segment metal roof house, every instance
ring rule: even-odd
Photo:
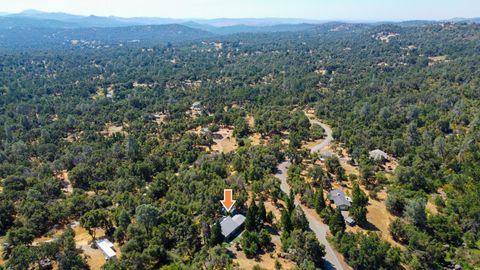
[[[245,221],[246,217],[240,214],[238,214],[232,217],[228,216],[223,218],[220,222],[221,227],[223,236],[224,236],[227,241],[231,240],[236,237],[241,230]]]
[[[107,239],[96,240],[96,245],[101,249],[104,254],[105,260],[117,258],[116,257],[116,253],[114,249],[113,250],[114,244]]]
[[[335,206],[341,210],[348,210],[349,207],[350,209],[351,203],[346,197],[344,192],[340,190],[332,190],[328,195],[328,199],[335,204]]]

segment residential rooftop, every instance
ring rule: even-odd
[[[350,201],[347,198],[344,192],[340,190],[332,190],[328,195],[328,199],[331,201],[333,201],[336,207],[344,208],[346,207],[350,207],[351,205]]]
[[[223,218],[220,222],[221,227],[223,236],[226,238],[228,238],[235,234],[241,227],[245,221],[246,217],[240,214],[238,214],[232,217],[228,216]]]
[[[107,239],[102,239],[96,241],[97,246],[101,249],[104,254],[106,259],[114,258],[116,257],[116,253],[114,249],[113,250],[114,244]]]

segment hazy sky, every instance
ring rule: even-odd
[[[421,19],[444,19],[456,17],[480,17],[480,0],[474,0],[135,0],[131,1],[123,0],[0,0],[0,12],[19,12],[26,9],[36,9],[46,11],[60,11],[77,14],[90,15],[113,15],[126,17],[143,16],[181,18],[227,18],[278,17],[301,18],[328,20],[336,19],[355,20],[398,20]]]

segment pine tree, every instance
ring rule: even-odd
[[[323,193],[323,189],[321,186],[316,192],[314,196],[314,206],[317,213],[319,214],[325,209],[326,205]]]
[[[367,223],[367,211],[366,207],[351,207],[349,211],[349,213],[357,223],[362,225]]]
[[[217,222],[212,226],[210,234],[210,246],[212,247],[218,245],[222,243],[224,239],[224,237],[222,233],[221,226],[219,221],[215,221]]]
[[[259,225],[260,224],[264,224],[262,223],[266,222],[266,217],[267,215],[265,205],[263,200],[261,200],[258,206],[258,211],[257,216]]]
[[[352,207],[366,207],[368,204],[368,198],[366,194],[361,190],[358,183],[357,182],[353,182],[352,193]]]
[[[257,221],[258,208],[256,204],[254,199],[252,199],[252,201],[247,211],[245,223],[245,229],[248,231],[256,231],[257,227]]]
[[[294,191],[290,191],[290,192],[289,196],[285,199],[288,212],[291,214],[295,207],[295,196],[293,192]]]
[[[368,198],[366,194],[361,190],[357,182],[353,182],[352,197],[352,205],[350,209],[349,210],[349,214],[360,224],[366,224],[367,222],[367,210],[366,206],[368,205]]]
[[[328,222],[329,228],[332,234],[335,235],[339,232],[344,232],[346,228],[346,227],[343,216],[340,210],[340,209],[337,208],[334,212],[332,216],[329,218]]]
[[[284,209],[281,214],[281,223],[282,227],[285,232],[291,232],[293,229],[293,227],[290,215],[288,211]]]
[[[292,211],[291,218],[292,224],[295,229],[298,229],[302,231],[307,231],[309,227],[309,223],[307,219],[306,218],[305,214],[300,206],[297,206],[293,212]]]

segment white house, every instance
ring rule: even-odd
[[[106,260],[114,258],[116,258],[116,253],[114,249],[114,244],[107,239],[96,240],[96,245],[101,249],[104,254],[104,256]]]

